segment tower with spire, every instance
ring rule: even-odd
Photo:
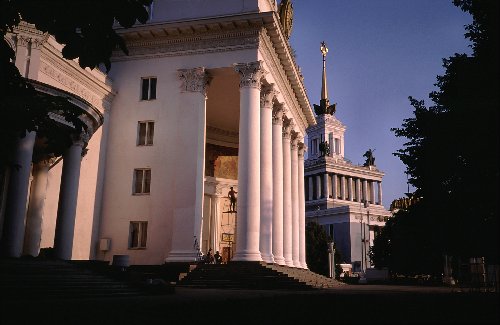
[[[321,224],[334,241],[345,263],[351,263],[353,271],[364,271],[371,266],[368,257],[369,247],[373,244],[373,240],[380,229],[391,214],[382,204],[382,179],[384,175],[375,165],[373,155],[370,156],[370,163],[356,165],[345,158],[344,145],[344,135],[347,127],[336,117],[337,104],[331,104],[328,95],[326,68],[327,46],[324,40],[319,47],[323,58],[321,96],[319,105],[314,105],[314,110],[316,114],[316,125],[310,126],[307,130],[308,146],[308,156],[305,165],[306,219]]]

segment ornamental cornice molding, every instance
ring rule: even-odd
[[[217,135],[225,137],[236,138],[240,137],[239,136],[239,132],[235,131],[226,130],[222,129],[209,125],[207,125],[206,128],[207,135]]]
[[[27,47],[31,42],[31,47],[36,49],[45,43],[48,39],[50,35],[48,33],[44,33],[36,29],[35,25],[31,24],[21,21],[18,25],[13,28],[13,36],[16,40],[17,46]]]
[[[76,95],[81,97],[93,105],[97,107],[102,107],[102,99],[96,96],[78,81],[76,78],[68,77],[67,74],[57,69],[42,61],[40,65],[40,72],[50,77],[54,80],[58,82],[69,89]]]
[[[266,29],[262,27],[259,38],[259,49],[274,79],[284,98],[287,107],[291,108],[292,114],[296,121],[299,121],[299,129],[304,130],[308,127],[308,123],[304,115],[297,112],[302,112],[301,108],[298,102],[294,92],[290,86],[290,82],[282,65],[280,60],[276,54],[276,51],[268,34]]]
[[[238,63],[234,64],[235,71],[239,74],[240,80],[239,84],[240,88],[250,87],[252,88],[256,88],[260,90],[262,85],[262,79],[267,72],[264,68],[264,62],[260,60],[259,61],[244,63]]]
[[[178,69],[178,76],[181,81],[181,92],[197,92],[201,94],[206,97],[207,90],[210,80],[210,75],[206,72],[204,67],[197,67],[199,68],[187,69]]]
[[[129,56],[123,53],[118,51],[113,52],[112,62],[117,61],[124,61],[148,58],[157,58],[186,55],[191,54],[202,54],[231,51],[245,49],[257,48],[259,43],[259,30],[255,28],[250,29],[220,33],[207,33],[202,36],[174,37],[163,36],[152,40],[143,40],[126,42],[129,50]]]
[[[89,76],[90,72],[79,67],[76,62],[62,58],[61,52],[53,46],[50,42],[46,42],[41,52],[41,58],[39,71],[56,81],[61,83],[77,95],[83,98],[97,107],[102,108],[103,111],[110,108],[113,100],[116,94],[112,91],[112,87],[109,82],[109,79],[103,74],[97,78],[91,75]]]

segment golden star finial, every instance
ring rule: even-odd
[[[320,49],[323,56],[324,58],[328,52],[328,49],[325,42],[323,41],[322,40]]]

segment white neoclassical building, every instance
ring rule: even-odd
[[[305,247],[304,138],[307,129],[316,123],[303,83],[288,42],[292,19],[291,3],[283,0],[279,7],[273,0],[156,0],[150,10],[151,18],[149,23],[118,31],[128,44],[129,56],[117,51],[112,58],[112,68],[109,74],[80,69],[76,62],[62,59],[60,45],[49,35],[44,35],[25,23],[10,35],[16,54],[16,66],[38,87],[52,95],[69,97],[82,112],[81,117],[89,126],[84,134],[72,134],[64,153],[59,155],[45,147],[43,134],[32,134],[20,140],[17,157],[22,169],[2,171],[1,250],[7,256],[37,255],[41,248],[52,247],[58,258],[112,260],[114,255],[129,255],[131,264],[153,264],[194,261],[200,252],[218,251],[227,259],[238,261],[262,261],[306,269]],[[49,118],[59,121],[61,128],[73,128],[55,111]],[[237,198],[235,210],[231,205],[230,190]],[[45,153],[40,159],[35,153]]]
[[[375,237],[392,213],[384,208],[382,198],[382,179],[385,174],[376,167],[372,149],[367,150],[365,164],[361,166],[353,164],[344,156],[344,135],[347,127],[335,116],[336,104],[331,105],[328,96],[326,72],[326,55],[328,50],[324,41],[321,47],[323,58],[323,64],[321,98],[319,105],[314,105],[317,123],[307,128],[307,136],[310,148],[305,164],[305,200],[306,220],[316,222],[324,227],[335,243],[344,261],[351,264],[354,271],[364,271],[371,266],[369,256],[369,249],[372,245]]]

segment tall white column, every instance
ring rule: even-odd
[[[329,176],[328,172],[325,172],[325,174],[323,174],[323,190],[324,196],[327,200],[328,199],[330,194],[329,191]]]
[[[304,181],[304,152],[306,151],[306,147],[304,143],[299,142],[298,147],[298,161],[299,199],[299,257],[300,267],[307,269],[306,257],[305,236],[305,204]]]
[[[272,158],[273,173],[272,171],[273,183],[273,222],[272,251],[275,263],[281,265],[285,265],[285,260],[283,254],[283,213],[284,209],[283,204],[283,180],[283,137],[282,133],[283,121],[283,104],[278,104],[273,107],[272,132],[272,141],[273,143]]]
[[[341,198],[342,200],[346,200],[346,187],[345,176],[343,175],[341,175],[340,180],[341,194]]]
[[[361,181],[358,177],[356,180],[356,194],[357,200],[358,202],[362,202]]]
[[[70,260],[72,255],[76,210],[78,195],[81,162],[82,156],[82,150],[89,138],[88,134],[82,133],[83,134],[75,138],[72,145],[67,149],[63,155],[63,163],[59,197],[54,242],[54,256],[59,259]]]
[[[23,246],[25,227],[26,203],[28,194],[29,180],[31,169],[31,164],[36,134],[33,130],[33,132],[27,132],[24,137],[19,139],[15,151],[13,159],[13,165],[18,167],[11,168],[4,219],[3,230],[3,234],[0,247],[2,256],[13,257],[20,257],[22,252]]]
[[[42,232],[42,220],[46,194],[49,165],[54,162],[54,159],[49,159],[39,162],[33,166],[33,180],[31,186],[29,202],[26,220],[26,225],[24,241],[23,255],[38,256],[40,248],[40,244]]]
[[[236,251],[233,261],[262,261],[259,249],[260,225],[260,97],[261,79],[265,73],[262,61],[248,63],[236,64],[235,69],[240,75],[240,112],[239,135],[238,180],[239,189],[237,207],[238,214]]]
[[[174,158],[176,165],[185,167],[176,173],[175,182],[175,204],[173,208],[172,237],[171,249],[166,259],[169,262],[186,262],[195,261],[198,255],[194,243],[195,239],[202,245],[202,230],[205,168],[206,126],[206,98],[209,76],[203,67],[178,70],[178,77],[181,82],[180,95],[183,113],[179,117],[176,124],[177,129],[175,141],[178,148],[190,148]],[[153,176],[156,171],[152,170]]]
[[[337,174],[332,174],[332,195],[335,200],[337,200],[338,199],[337,186],[338,179]]]
[[[369,201],[368,200],[367,190],[368,188],[368,181],[365,179],[363,179],[362,182],[362,198],[361,202]]]
[[[377,182],[378,188],[378,204],[380,205],[384,204],[382,202],[382,189],[381,182],[379,181]]]
[[[375,196],[374,185],[374,181],[369,181],[370,195],[370,202],[371,204],[375,204]]]
[[[274,263],[272,249],[273,225],[273,175],[272,156],[273,152],[272,143],[272,112],[273,100],[277,93],[274,88],[274,84],[270,84],[262,87],[261,96],[261,129],[260,144],[261,148],[260,165],[260,238],[259,243],[261,255],[264,262],[269,263]]]
[[[317,175],[315,176],[316,178],[316,200],[321,199],[322,195],[321,177],[321,175]]]
[[[292,130],[291,137],[291,176],[292,208],[292,259],[294,267],[301,267],[299,257],[299,211],[300,207],[299,200],[299,182],[298,178],[299,174],[298,169],[298,133]]]
[[[354,193],[353,186],[353,181],[352,177],[349,176],[347,179],[348,183],[348,195],[349,201],[353,201],[354,200],[354,196],[353,193]]]
[[[313,200],[313,195],[314,191],[313,186],[313,177],[315,176],[308,176],[308,199],[309,201]]]
[[[292,251],[292,204],[291,181],[291,151],[290,134],[292,126],[292,120],[284,117],[283,122],[283,252],[286,266],[293,266]]]

